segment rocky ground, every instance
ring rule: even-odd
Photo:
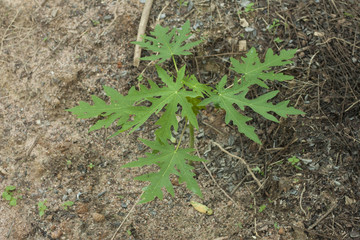
[[[13,198],[17,198],[16,207],[3,198],[0,202],[0,239],[251,239],[360,239],[360,115],[360,14],[360,3],[355,0],[287,0],[227,1],[195,0],[179,5],[180,1],[153,1],[147,33],[158,23],[164,26],[177,27],[190,20],[195,39],[203,39],[203,43],[193,50],[193,55],[180,59],[203,82],[214,86],[224,74],[234,74],[228,71],[230,57],[241,58],[250,47],[255,47],[262,58],[266,50],[298,49],[293,65],[280,70],[296,78],[288,83],[272,83],[270,88],[281,90],[280,100],[287,99],[307,115],[283,119],[277,124],[256,116],[251,123],[256,128],[263,145],[254,144],[231,125],[224,126],[224,113],[207,108],[202,115],[196,143],[201,156],[207,159],[206,168],[202,165],[196,165],[196,173],[204,198],[195,197],[182,184],[176,187],[176,197],[166,196],[164,200],[134,206],[145,184],[131,179],[151,169],[120,169],[122,165],[143,156],[147,149],[137,138],[152,138],[154,128],[151,121],[132,135],[123,135],[107,140],[113,129],[88,132],[88,128],[95,121],[80,120],[64,110],[76,106],[80,100],[89,101],[92,94],[104,97],[102,85],[110,86],[124,93],[137,82],[136,78],[142,71],[145,78],[154,78],[154,69],[142,61],[138,68],[132,66],[134,47],[130,42],[136,39],[138,26],[144,4],[137,0],[72,0],[36,0],[28,1],[0,0],[0,7],[0,140],[0,191],[6,193],[6,187],[14,185]],[[220,150],[212,141],[216,142],[233,154],[245,158],[265,187],[260,190],[241,163]],[[214,214],[210,216],[198,212],[189,204],[192,199],[214,209]],[[39,215],[38,204],[45,201],[46,209],[43,216]],[[298,169],[287,160],[294,156],[299,160]],[[63,204],[69,200],[74,204],[65,208]]]

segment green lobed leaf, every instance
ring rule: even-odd
[[[231,121],[238,127],[238,131],[244,134],[252,140],[260,144],[261,144],[260,140],[255,133],[255,128],[246,124],[253,119],[245,116],[236,109],[234,104],[238,106],[243,112],[247,106],[270,121],[278,122],[278,119],[270,113],[274,113],[285,118],[289,115],[304,114],[304,112],[288,106],[289,101],[285,101],[275,104],[267,102],[278,94],[278,91],[272,91],[253,99],[247,99],[246,96],[250,86],[256,84],[267,89],[267,85],[262,81],[267,79],[285,81],[293,78],[282,74],[268,73],[262,72],[268,70],[274,66],[279,66],[291,63],[288,59],[292,58],[297,50],[280,51],[280,55],[274,55],[271,49],[266,53],[265,61],[261,63],[254,48],[252,48],[247,55],[247,58],[243,58],[244,63],[242,64],[238,61],[234,59],[230,59],[234,67],[232,69],[239,73],[244,74],[239,85],[237,80],[231,87],[225,88],[227,81],[227,76],[223,77],[216,87],[216,91],[208,98],[204,100],[198,105],[204,106],[212,102],[226,111],[225,120],[227,124]]]
[[[173,146],[168,144],[167,142],[161,143],[158,141],[150,141],[142,139],[140,140],[152,149],[154,153],[147,153],[145,158],[141,158],[137,161],[131,162],[122,166],[123,168],[132,167],[142,167],[146,165],[156,165],[160,168],[158,172],[154,172],[136,177],[135,180],[145,181],[149,181],[150,185],[146,187],[139,203],[145,203],[154,200],[156,197],[163,200],[163,195],[162,188],[165,188],[174,197],[174,191],[173,186],[170,180],[170,175],[175,175],[179,177],[179,183],[185,182],[189,190],[201,197],[203,196],[196,181],[193,177],[195,175],[192,171],[194,168],[186,162],[189,161],[205,161],[205,160],[190,154],[195,150],[190,148],[182,149],[177,149]]]
[[[233,105],[234,101],[239,97],[237,95],[241,89],[237,83],[234,83],[234,87],[226,89],[225,85],[227,81],[227,77],[226,74],[216,86],[217,93],[204,100],[198,105],[204,106],[212,102],[213,103],[219,106],[226,111],[225,120],[225,124],[229,124],[231,120],[238,128],[238,131],[245,134],[249,138],[258,143],[261,143],[258,137],[255,133],[255,128],[246,124],[249,121],[253,119],[243,115],[236,110]],[[247,88],[242,92],[247,94]]]
[[[147,50],[150,50],[158,54],[157,55],[153,54],[153,55],[141,58],[143,60],[156,60],[160,59],[159,63],[161,63],[175,55],[190,55],[191,53],[187,51],[202,42],[198,41],[190,42],[186,43],[185,41],[189,39],[191,36],[190,22],[187,20],[180,30],[172,29],[169,33],[169,28],[157,25],[151,34],[155,37],[147,36],[143,36],[143,41],[139,42],[136,41],[131,43],[138,45]]]
[[[130,96],[124,96],[115,90],[109,87],[103,86],[104,90],[107,96],[109,96],[111,100],[110,104],[108,104],[104,101],[98,97],[93,95],[92,98],[94,105],[81,101],[77,107],[65,110],[74,113],[79,118],[85,119],[90,118],[101,116],[105,118],[97,121],[90,129],[89,131],[93,131],[99,129],[103,127],[107,128],[114,122],[118,119],[118,126],[122,125],[130,119],[131,114],[133,114],[132,107],[136,100]]]
[[[213,88],[204,84],[200,83],[194,75],[190,75],[192,76],[183,79],[183,83],[193,91],[196,92],[203,97],[203,95],[205,95],[210,96],[213,90]]]
[[[257,84],[258,85],[265,88],[268,88],[264,81],[267,80],[271,80],[284,81],[293,79],[293,76],[287,75],[282,74],[284,73],[275,73],[274,71],[270,71],[272,67],[283,66],[292,63],[291,59],[293,58],[297,50],[296,49],[288,50],[281,50],[279,55],[274,54],[272,49],[268,49],[265,57],[264,62],[261,62],[256,51],[254,47],[249,50],[250,51],[246,54],[246,58],[242,57],[243,64],[236,59],[232,58],[230,59],[233,66],[231,69],[238,73],[243,75],[241,79],[242,86],[247,87]]]
[[[178,125],[176,114],[179,110],[178,107],[181,106],[181,116],[189,120],[192,125],[198,129],[198,124],[196,116],[198,112],[193,109],[193,99],[203,96],[201,90],[197,91],[187,90],[184,85],[185,73],[186,65],[180,69],[175,80],[165,70],[158,66],[156,66],[157,71],[160,78],[165,85],[160,87],[152,81],[148,79],[149,88],[141,84],[138,91],[135,87],[131,88],[126,96],[122,95],[110,87],[104,86],[105,94],[110,97],[110,103],[108,104],[103,100],[96,96],[92,96],[93,101],[93,105],[85,102],[80,102],[78,106],[67,110],[75,114],[79,118],[89,118],[102,117],[91,127],[89,131],[93,131],[103,127],[107,128],[117,121],[117,125],[122,128],[110,137],[115,136],[130,129],[129,134],[142,126],[153,114],[158,114],[162,109],[166,110],[155,124],[161,127],[154,132],[158,138],[163,142],[171,138],[171,128],[177,131]],[[145,101],[149,103],[149,107],[138,105]],[[197,84],[200,90],[201,84]]]
[[[156,114],[165,108],[165,111],[156,124],[162,128],[155,131],[156,136],[163,142],[164,142],[171,137],[171,126],[177,131],[178,125],[175,113],[178,111],[178,106],[181,106],[181,116],[189,120],[192,125],[198,129],[198,124],[196,115],[192,109],[193,105],[187,98],[195,98],[203,95],[193,91],[189,91],[184,88],[183,81],[185,66],[179,70],[179,74],[174,82],[173,78],[166,71],[159,66],[156,66],[158,74],[165,86],[160,88],[156,83],[149,80],[150,88],[140,88],[140,91],[134,91],[131,93],[133,97],[140,99],[142,98],[150,102],[151,106],[137,110],[138,106],[131,109],[136,113],[132,122],[126,122],[120,132],[126,131],[128,129],[132,128],[130,133],[134,131],[147,121],[152,114]]]

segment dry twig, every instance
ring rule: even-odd
[[[225,196],[229,199],[236,205],[237,205],[235,201],[227,194],[225,190],[223,190],[217,182],[212,175],[211,171],[209,170],[204,162],[202,162],[202,163],[206,170],[209,174],[211,178],[218,188],[223,192]],[[195,147],[198,157],[200,158],[200,155],[197,148]]]
[[[217,143],[213,141],[214,144],[220,148],[220,150],[224,152],[230,156],[234,158],[239,159],[242,163],[243,164],[245,165],[248,171],[257,184],[259,188],[262,188],[262,184],[260,182],[256,177],[252,171],[250,167],[244,159],[240,157],[233,154],[232,154],[226,150]]]
[[[40,137],[40,135],[39,135],[37,136],[36,136],[33,142],[29,148],[26,152],[26,153],[25,157],[29,157],[32,151],[38,142],[38,141]]]
[[[8,32],[10,28],[13,24],[20,12],[20,10],[19,10],[14,17],[11,22],[8,26],[4,33],[4,34],[0,42],[1,43],[0,46],[0,54],[2,51],[3,45],[5,40],[7,36],[7,32]]]
[[[303,212],[306,217],[307,215],[307,214],[305,210],[303,209],[302,204],[303,195],[306,189],[305,187],[305,183],[304,186],[304,187],[301,193],[300,198],[299,204],[300,206],[301,211]]]
[[[150,13],[151,8],[152,6],[153,0],[147,0],[145,3],[140,22],[137,37],[137,41],[141,41],[142,39],[142,37],[145,33],[146,28]],[[136,67],[138,67],[140,62],[141,50],[141,49],[139,45],[135,45],[134,59],[133,64]]]
[[[308,228],[308,230],[312,230],[315,227],[324,219],[336,208],[337,204],[335,201],[334,201],[332,205],[328,211],[323,215],[313,224]]]
[[[116,236],[116,235],[122,226],[133,211],[135,207],[139,201],[143,193],[143,191],[139,196],[134,204],[128,213],[123,220],[120,225],[115,232],[111,239],[112,240],[114,240]]]

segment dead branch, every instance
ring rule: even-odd
[[[137,39],[137,41],[141,41],[142,40],[142,36],[146,33],[145,32],[149,17],[151,8],[152,6],[153,0],[147,0],[144,7],[141,18],[138,30]],[[133,65],[136,67],[138,67],[140,62],[141,50],[141,49],[139,45],[135,45],[134,58]]]

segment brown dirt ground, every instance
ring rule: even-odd
[[[0,185],[1,192],[9,185],[16,186],[19,199],[15,207],[11,207],[3,198],[0,202],[0,239],[111,239],[120,225],[125,220],[114,239],[353,239],[360,239],[360,157],[360,81],[360,3],[356,0],[333,1],[329,0],[263,0],[255,1],[255,11],[238,15],[244,1],[228,1],[194,0],[181,8],[176,1],[154,1],[147,32],[152,29],[160,12],[164,14],[160,20],[162,26],[178,27],[188,18],[194,28],[195,39],[203,38],[204,42],[194,50],[194,55],[179,60],[189,66],[201,81],[214,85],[228,69],[230,56],[237,57],[245,55],[239,49],[239,40],[246,40],[248,48],[254,46],[263,54],[268,47],[275,50],[299,48],[294,64],[282,70],[295,76],[295,80],[288,83],[273,83],[270,88],[282,90],[279,100],[287,98],[298,108],[306,112],[305,116],[291,117],[276,124],[254,116],[253,123],[264,145],[256,145],[237,132],[233,126],[223,126],[223,114],[210,108],[203,112],[197,144],[200,154],[210,161],[206,164],[218,184],[234,201],[225,196],[202,165],[196,167],[197,178],[204,195],[204,200],[194,196],[182,186],[176,187],[176,197],[166,196],[163,201],[158,200],[132,208],[145,184],[131,179],[149,169],[120,169],[122,165],[143,155],[146,149],[136,138],[152,138],[154,129],[151,122],[131,136],[125,134],[105,141],[113,130],[100,130],[89,134],[87,130],[92,121],[79,120],[63,110],[75,106],[80,100],[89,101],[92,93],[104,98],[102,85],[111,86],[124,93],[132,86],[147,64],[142,62],[139,68],[132,67],[133,46],[143,5],[137,0],[74,0],[22,1],[0,0],[0,9]],[[211,141],[216,141],[232,153],[245,158],[252,167],[259,167],[262,171],[256,175],[266,187],[258,191],[256,185],[238,161],[221,152]],[[189,203],[190,199],[206,204],[214,210],[214,215],[207,216],[195,211]],[[300,166],[303,170],[297,170],[286,161],[293,155],[301,159]],[[43,217],[38,214],[37,203],[46,199],[48,208]],[[154,76],[154,69],[150,67],[143,72],[146,79]],[[270,32],[266,27],[278,18],[278,26]],[[61,205],[66,201],[73,201],[75,205],[66,210]],[[240,18],[245,18],[251,28],[245,29]],[[265,211],[258,211],[261,205],[266,205]],[[284,41],[275,42],[277,36]]]

